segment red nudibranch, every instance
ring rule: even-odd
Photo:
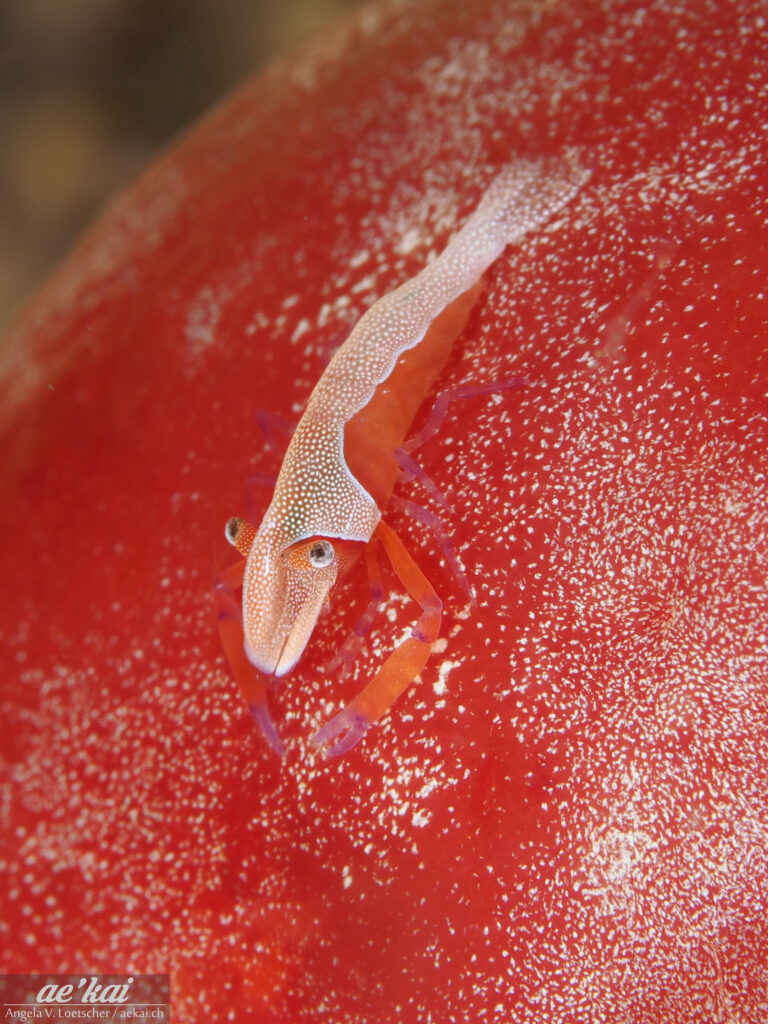
[[[768,585],[766,253],[768,80],[763,3],[521,4],[504,1],[403,3],[375,3],[300,54],[271,67],[179,143],[102,217],[10,334],[0,369],[2,824],[0,839],[2,971],[171,971],[178,1018],[271,1024],[486,1021],[493,1024],[715,1024],[763,1024],[768,1000]],[[348,702],[413,625],[411,607],[385,574],[383,608],[345,681],[324,671],[365,605],[364,565],[353,567],[276,702],[288,756],[276,759],[258,737],[225,664],[211,623],[210,578],[226,557],[211,541],[238,506],[244,477],[278,468],[257,450],[256,406],[296,420],[328,358],[369,306],[429,262],[473,209],[497,167],[575,147],[590,154],[591,180],[556,229],[532,233],[488,270],[484,289],[433,391],[520,375],[534,383],[510,396],[468,402],[418,454],[423,468],[458,511],[449,529],[478,599],[465,615],[458,586],[417,523],[395,512],[392,523],[447,601],[444,633],[420,678],[363,744],[333,762],[315,754],[306,737]]]

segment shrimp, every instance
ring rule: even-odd
[[[559,160],[519,161],[505,168],[491,183],[474,212],[438,257],[415,276],[370,306],[334,355],[317,383],[287,449],[270,504],[258,529],[237,517],[226,524],[226,538],[244,557],[219,585],[219,617],[225,651],[251,711],[273,748],[282,753],[282,746],[267,711],[267,677],[280,677],[290,671],[300,658],[337,581],[376,539],[382,544],[396,575],[422,611],[411,635],[394,650],[354,700],[311,738],[319,748],[335,740],[330,755],[347,752],[420,673],[440,632],[442,602],[393,529],[383,519],[400,469],[395,453],[402,447],[416,414],[447,361],[453,342],[461,333],[483,287],[483,275],[508,246],[542,225],[574,197],[587,176],[572,156]],[[233,608],[228,592],[242,581],[242,614]]]

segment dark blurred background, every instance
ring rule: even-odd
[[[163,143],[273,56],[296,45],[359,4],[362,0],[0,0],[0,331],[107,198],[131,180]]]

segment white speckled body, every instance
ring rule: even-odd
[[[368,543],[381,517],[381,508],[350,471],[344,453],[344,428],[350,418],[366,406],[380,384],[388,379],[400,354],[418,345],[439,313],[476,283],[507,246],[540,227],[575,194],[587,176],[572,157],[558,160],[519,161],[509,166],[492,181],[478,207],[437,258],[413,278],[377,301],[362,317],[322,374],[287,450],[272,499],[250,551],[243,587],[243,618],[246,652],[253,663],[264,671],[281,675],[293,666],[303,650],[336,575],[325,574],[322,588],[312,588],[288,579],[279,561],[287,548],[315,536]]]
[[[207,118],[113,206],[19,321],[1,351],[0,710],[0,968],[2,973],[171,970],[175,1017],[187,1023],[379,1024],[765,1024],[768,1017],[768,287],[768,43],[765,0],[600,0],[551,3],[373,0],[310,47],[288,56]],[[241,495],[255,406],[301,411],[326,366],[325,347],[383,294],[415,275],[471,213],[492,176],[482,154],[579,142],[589,154],[595,178],[547,228],[501,256],[438,389],[521,374],[543,382],[496,402],[455,406],[421,461],[462,517],[447,523],[477,590],[478,606],[454,611],[419,683],[351,755],[329,763],[307,738],[349,699],[413,625],[414,604],[390,592],[353,673],[342,683],[323,671],[367,595],[346,588],[279,694],[279,731],[292,749],[280,762],[251,726],[211,632],[211,543]],[[423,566],[437,559],[437,545],[413,523],[402,531]]]

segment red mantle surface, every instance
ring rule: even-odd
[[[763,3],[503,2],[379,2],[247,85],[174,147],[107,211],[17,324],[4,349],[0,391],[2,792],[2,970],[171,972],[177,1020],[279,1024],[598,1024],[759,1024],[768,1018],[768,583],[767,457],[768,67]],[[430,533],[399,513],[390,516],[447,605],[443,636],[421,679],[346,758],[329,761],[311,751],[306,738],[357,692],[418,613],[394,586],[350,677],[330,677],[325,669],[368,599],[361,570],[344,582],[303,659],[275,695],[272,714],[290,749],[278,760],[253,726],[219,650],[210,593],[212,574],[230,558],[222,530],[230,514],[258,515],[269,494],[245,481],[278,468],[256,425],[259,408],[296,420],[331,351],[372,301],[413,274],[449,239],[499,167],[515,157],[554,153],[576,145],[593,176],[565,212],[499,261],[438,389],[527,375],[529,388],[457,405],[419,459],[458,510],[446,523],[479,599],[469,607]],[[402,493],[429,503],[415,483]]]

